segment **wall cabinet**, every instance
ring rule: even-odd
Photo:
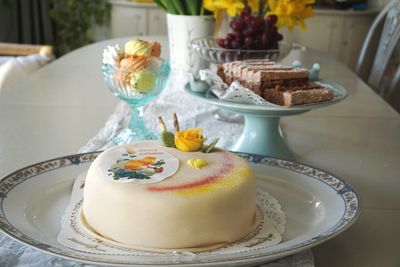
[[[110,32],[111,38],[114,38],[130,36],[151,35],[162,35],[167,33],[166,18],[165,12],[153,4],[147,4],[135,3],[127,1],[117,0],[109,1],[112,7],[111,13]]]
[[[298,43],[305,46],[328,52],[354,70],[356,66],[359,54],[365,38],[372,23],[379,10],[378,8],[373,8],[365,11],[361,11],[345,10],[347,11],[315,9],[315,16],[307,20],[308,30],[304,31],[297,29],[292,32],[285,32],[285,39]]]

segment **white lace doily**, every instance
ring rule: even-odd
[[[160,253],[139,251],[121,246],[115,243],[108,242],[99,237],[81,223],[81,210],[83,199],[83,189],[86,177],[86,173],[82,173],[75,181],[71,197],[70,202],[63,217],[62,228],[57,240],[62,244],[74,250],[96,255],[98,257],[105,257],[106,260],[108,256],[115,255],[124,257],[135,256],[139,256],[160,255]],[[257,209],[259,220],[257,228],[245,238],[218,250],[195,253],[187,252],[178,252],[185,255],[191,254],[194,258],[197,254],[210,253],[214,255],[229,254],[250,251],[256,249],[268,247],[282,242],[282,236],[285,230],[286,220],[285,215],[278,201],[272,196],[266,192],[258,190],[256,195],[258,208]],[[161,253],[164,256],[169,254]]]
[[[276,107],[280,106],[270,102],[269,102],[264,99],[247,88],[241,85],[236,81],[232,82],[229,87],[215,72],[208,69],[199,71],[200,79],[207,82],[210,86],[208,90],[212,92],[217,98],[228,101],[246,104],[253,104],[267,106]],[[343,92],[339,91],[329,84],[321,82],[314,81],[310,84],[314,85],[318,85],[330,90],[333,94],[335,99],[344,97]],[[311,104],[303,104],[306,105],[313,105]]]
[[[200,77],[201,80],[209,82],[211,85],[209,90],[220,99],[235,102],[249,104],[253,104],[269,106],[279,106],[269,102],[264,99],[260,96],[254,93],[250,90],[246,88],[241,85],[235,80],[229,87],[215,72],[208,69],[199,71]]]

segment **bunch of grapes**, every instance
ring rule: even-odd
[[[217,39],[217,43],[220,47],[230,49],[245,49],[249,50],[274,49],[278,49],[278,42],[282,40],[283,36],[278,32],[276,24],[278,19],[276,15],[269,15],[264,19],[259,16],[253,16],[251,8],[247,5],[237,17],[232,20],[229,25],[233,32],[228,34],[225,38]]]

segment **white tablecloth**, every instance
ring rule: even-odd
[[[205,136],[211,140],[218,137],[221,139],[217,145],[228,149],[239,136],[243,128],[243,122],[230,123],[230,122],[216,120],[212,115],[219,110],[216,107],[200,102],[182,91],[181,86],[173,86],[171,82],[159,97],[144,108],[145,121],[150,130],[159,133],[159,127],[157,121],[157,117],[161,115],[169,128],[173,129],[172,117],[174,112],[177,113],[180,123],[181,129],[196,127],[202,128]],[[5,267],[36,267],[79,266],[93,266],[91,265],[83,264],[49,255],[21,244],[7,237],[3,237],[0,243],[0,266]],[[121,102],[100,131],[85,145],[81,148],[79,152],[87,152],[101,150],[113,145],[111,139],[117,135],[121,129],[127,127],[129,120],[129,106]],[[314,267],[314,262],[311,250],[306,251],[262,266],[269,267]]]

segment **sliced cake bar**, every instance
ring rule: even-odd
[[[229,85],[234,81],[237,81],[244,86],[245,86],[257,94],[262,96],[266,88],[273,88],[277,85],[284,86],[299,86],[306,85],[309,80],[309,74],[307,69],[295,69],[291,67],[278,64],[268,60],[251,60],[247,61],[238,61],[222,64],[219,74],[224,81]]]
[[[273,89],[267,89],[264,93],[263,98],[272,103],[285,106],[292,106],[296,105],[309,104],[332,100],[334,96],[332,91],[326,88],[315,84],[311,83],[307,86],[295,87],[289,87],[283,88],[278,86]]]
[[[332,91],[319,85],[310,82],[308,69],[302,68],[295,68],[278,64],[269,60],[261,59],[259,60],[236,61],[216,66],[216,73],[229,85],[234,81],[238,82],[255,93],[270,102],[280,105],[290,106],[297,105],[314,103],[331,100],[334,97]]]

